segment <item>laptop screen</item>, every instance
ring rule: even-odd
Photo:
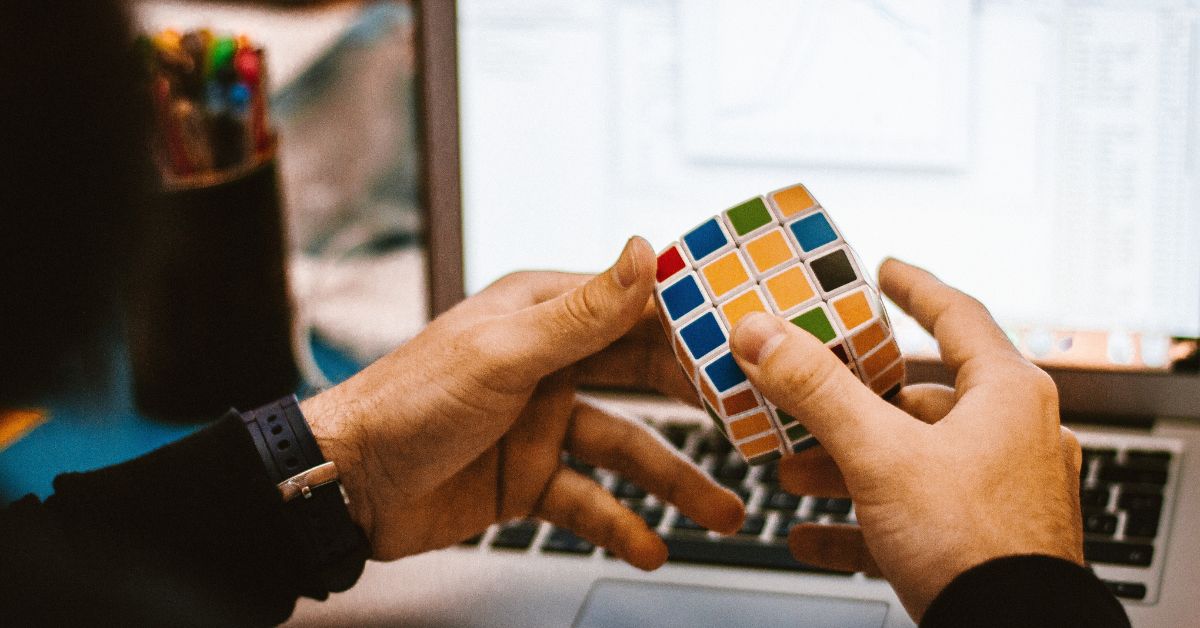
[[[463,0],[458,11],[464,271],[468,294],[512,270],[535,268],[595,271],[611,263],[627,236],[640,233],[661,249],[702,219],[757,194],[802,181],[828,210],[870,269],[888,255],[919,264],[986,302],[1020,348],[1045,364],[1104,369],[1165,370],[1194,354],[1200,326],[1200,2],[1135,0],[1075,3],[1010,0],[940,0],[931,2],[633,1],[534,2]],[[899,339],[909,355],[934,354],[933,341],[893,308]]]

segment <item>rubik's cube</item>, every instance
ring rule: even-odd
[[[750,464],[760,464],[812,446],[817,442],[796,419],[764,399],[737,365],[729,349],[729,334],[739,320],[750,313],[762,310],[785,318],[822,341],[864,384],[888,398],[900,390],[906,369],[878,294],[826,210],[819,205],[803,185],[795,185],[741,203],[701,223],[658,255],[656,291],[660,315],[680,365],[695,385],[704,409]]]

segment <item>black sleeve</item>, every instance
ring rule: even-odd
[[[54,480],[55,493],[42,504],[31,494],[0,511],[0,617],[28,619],[18,623],[67,625],[101,623],[193,625],[261,625],[281,622],[289,616],[299,595],[322,599],[328,596],[287,530],[280,497],[238,415],[232,411],[219,421],[191,436],[129,462],[91,472],[62,474]]]
[[[1084,626],[1094,628],[1129,627],[1130,623],[1120,603],[1090,570],[1065,560],[1047,556],[1028,555],[998,558],[979,565],[959,575],[940,593],[927,610],[921,622],[923,628],[959,626],[990,627],[1059,627]]]

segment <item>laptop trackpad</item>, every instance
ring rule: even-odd
[[[747,625],[766,628],[782,627],[797,628],[837,626],[878,628],[882,626],[889,607],[885,602],[806,596],[719,588],[616,580],[599,580],[592,588],[575,621],[575,628],[660,627],[728,627]]]

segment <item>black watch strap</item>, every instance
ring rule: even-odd
[[[280,486],[286,520],[301,548],[302,557],[313,566],[325,590],[335,592],[347,590],[358,578],[370,553],[369,542],[360,527],[351,519],[344,493],[336,479],[311,486],[305,481],[311,472],[319,469],[329,471],[333,464],[327,464],[299,407],[296,397],[292,395],[250,411],[240,413],[273,482]],[[328,474],[314,473],[312,477]]]

